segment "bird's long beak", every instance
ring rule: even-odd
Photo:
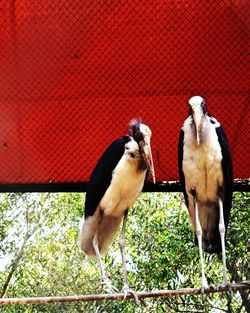
[[[196,137],[198,147],[200,143],[200,138],[201,130],[202,126],[203,118],[204,115],[202,110],[200,106],[198,106],[193,109],[193,115],[196,131]]]
[[[150,143],[150,137],[145,137],[143,141],[142,141],[140,145],[141,147],[142,155],[148,169],[152,177],[153,181],[153,183],[156,183],[156,181],[154,167],[152,155]]]

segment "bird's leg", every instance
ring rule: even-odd
[[[112,286],[109,280],[107,279],[106,279],[103,265],[101,260],[100,249],[99,251],[98,234],[98,226],[97,229],[93,239],[93,245],[98,262],[100,272],[101,280],[101,288],[103,289],[104,286],[106,286],[108,290],[108,291],[113,292],[118,292],[118,289]],[[102,213],[100,218],[99,225],[102,217]]]
[[[131,293],[134,297],[137,302],[138,302],[138,297],[136,293],[132,290],[130,289],[128,281],[127,274],[126,262],[124,253],[125,243],[125,231],[127,219],[128,213],[128,209],[126,209],[126,211],[124,213],[123,222],[120,237],[120,249],[122,258],[124,277],[124,285],[123,289],[124,295],[124,299],[126,298],[128,293]]]
[[[127,275],[126,262],[124,254],[125,240],[125,231],[127,218],[128,214],[128,210],[126,210],[124,214],[122,227],[120,237],[120,248],[122,259],[123,266],[124,278],[124,288],[129,288],[128,280]]]
[[[202,246],[202,229],[199,218],[198,207],[197,198],[195,194],[194,198],[195,214],[195,219],[196,235],[198,240],[198,244],[200,257],[201,266],[202,280],[202,295],[204,292],[204,288],[208,287],[207,281],[205,276],[204,267],[203,257]]]
[[[219,198],[219,229],[221,241],[222,251],[223,270],[223,284],[228,284],[227,277],[226,272],[227,274],[226,261],[225,244],[225,227],[223,209],[223,204],[221,198]]]
[[[101,283],[103,283],[105,280],[104,268],[102,264],[101,257],[99,249],[97,236],[98,232],[96,232],[93,240],[93,245],[95,252],[95,253],[97,257],[99,266],[101,279]]]

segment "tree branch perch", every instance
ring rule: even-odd
[[[81,302],[92,301],[115,300],[124,300],[124,293],[118,293],[116,294],[99,294],[76,296],[52,297],[44,297],[22,298],[4,298],[0,299],[0,305],[35,304],[43,304],[63,302]],[[172,290],[143,291],[136,293],[139,299],[149,298],[164,297],[169,297],[185,295],[197,295],[201,294],[201,289],[193,288],[184,288],[186,289]],[[233,292],[245,290],[250,290],[250,281],[246,281],[248,282],[244,282],[233,284],[229,284],[225,286],[221,285],[205,288],[204,293],[206,294],[218,292],[226,292],[231,291]],[[126,299],[134,299],[133,295],[129,294]]]

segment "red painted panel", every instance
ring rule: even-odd
[[[197,94],[206,97],[209,111],[220,120],[227,133],[233,156],[235,178],[250,178],[250,168],[248,144],[249,125],[247,121],[249,114],[249,69],[247,61],[248,36],[249,26],[246,21],[249,14],[246,0],[224,1],[172,0],[166,1],[158,0],[68,1],[64,0],[56,1],[10,1],[5,0],[0,3],[0,159],[0,183],[34,183],[87,181],[95,163],[110,142],[126,133],[127,123],[134,117],[142,118],[153,130],[152,144],[157,180],[162,181],[178,180],[177,157],[177,147],[179,131],[188,111],[187,102],[190,96]]]

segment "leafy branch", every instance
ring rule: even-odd
[[[46,194],[41,197],[41,201],[39,202],[40,208],[40,209],[37,214],[37,219],[35,224],[32,229],[32,224],[33,224],[29,218],[29,205],[26,205],[25,216],[26,228],[26,232],[21,247],[20,247],[16,256],[12,261],[8,275],[3,285],[3,287],[0,296],[2,298],[4,297],[6,293],[11,280],[15,272],[16,271],[24,253],[27,244],[30,239],[36,232],[39,228],[41,223],[42,215],[44,211],[45,205],[49,195],[47,192]]]

